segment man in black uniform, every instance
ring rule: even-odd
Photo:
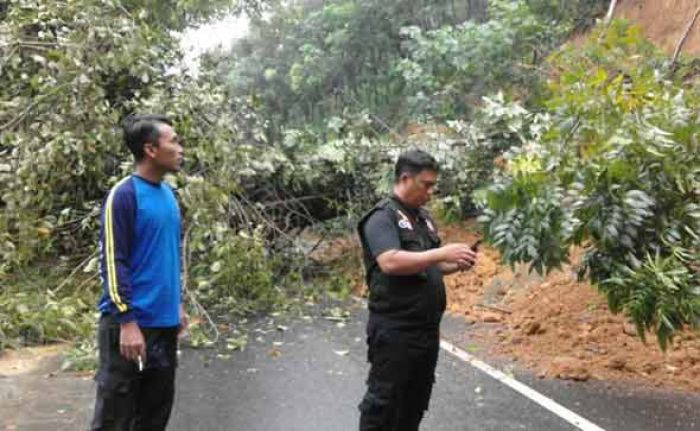
[[[412,150],[401,155],[396,163],[393,195],[381,201],[361,219],[358,226],[367,274],[366,279],[369,290],[369,321],[367,327],[368,357],[371,367],[367,383],[367,391],[360,405],[360,431],[416,431],[429,403],[439,348],[439,325],[446,303],[443,275],[473,267],[477,254],[466,244],[450,244],[442,247],[435,224],[423,206],[430,199],[438,176],[439,166],[433,157],[421,150]]]

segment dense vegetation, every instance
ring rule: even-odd
[[[697,108],[699,101],[697,87],[683,83],[668,70],[666,59],[640,37],[638,28],[617,21],[610,28],[597,31],[582,48],[564,48],[550,58],[549,95],[543,103],[538,123],[538,137],[507,153],[507,167],[482,195],[486,211],[482,218],[490,237],[508,262],[532,262],[532,268],[541,271],[557,267],[566,262],[570,245],[584,246],[586,251],[579,275],[589,277],[607,297],[612,312],[623,311],[631,317],[642,337],[646,331],[655,331],[662,348],[677,329],[695,324],[700,314],[700,144],[697,139],[699,129]]]
[[[186,273],[190,307],[213,318],[229,318],[284,305],[289,297],[310,295],[308,227],[347,226],[388,187],[389,168],[397,152],[414,145],[431,150],[444,166],[438,205],[444,217],[458,218],[481,211],[485,233],[508,262],[531,262],[534,270],[546,271],[566,262],[570,245],[581,245],[588,251],[580,270],[608,296],[611,310],[627,312],[643,334],[654,330],[663,347],[676,330],[694,323],[700,313],[698,261],[700,228],[697,93],[691,67],[668,68],[668,60],[642,39],[635,27],[619,22],[595,28],[584,47],[561,46],[569,36],[591,28],[608,3],[595,0],[346,0],[291,2],[243,2],[236,7],[251,15],[251,32],[227,50],[205,54],[196,79],[181,71],[177,31],[236,10],[231,1],[178,1],[168,8],[161,2],[130,0],[16,1],[0,2],[0,294],[0,347],[86,336],[94,321],[97,214],[104,193],[132,167],[117,130],[118,119],[135,110],[171,114],[186,144],[186,172],[168,179],[176,186],[185,217]]]

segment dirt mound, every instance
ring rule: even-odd
[[[690,391],[700,391],[700,335],[696,332],[686,331],[680,335],[665,354],[660,350],[654,337],[650,335],[646,345],[636,336],[635,328],[627,322],[624,316],[611,314],[602,295],[588,284],[578,282],[570,268],[541,277],[528,273],[527,268],[518,266],[513,270],[499,264],[499,254],[486,246],[474,271],[454,275],[446,278],[449,311],[477,324],[473,326],[473,337],[482,344],[489,346],[491,354],[516,361],[523,367],[531,370],[541,377],[556,378],[581,381],[590,379],[614,381],[628,381],[661,387]],[[453,241],[469,241],[474,237],[472,224],[443,228],[443,237]]]
[[[640,26],[645,36],[668,54],[672,54],[679,40],[685,31],[690,20],[696,10],[700,5],[697,0],[620,0],[615,12],[615,18],[623,18],[636,23]],[[696,56],[700,53],[700,20],[691,30],[682,50],[684,54]]]

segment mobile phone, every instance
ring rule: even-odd
[[[477,252],[479,248],[479,246],[482,242],[482,238],[478,238],[475,242],[471,247],[471,249],[475,252]]]

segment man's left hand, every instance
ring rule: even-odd
[[[188,320],[184,305],[182,302],[180,305],[179,315],[178,338],[181,339],[186,336],[188,324]]]

